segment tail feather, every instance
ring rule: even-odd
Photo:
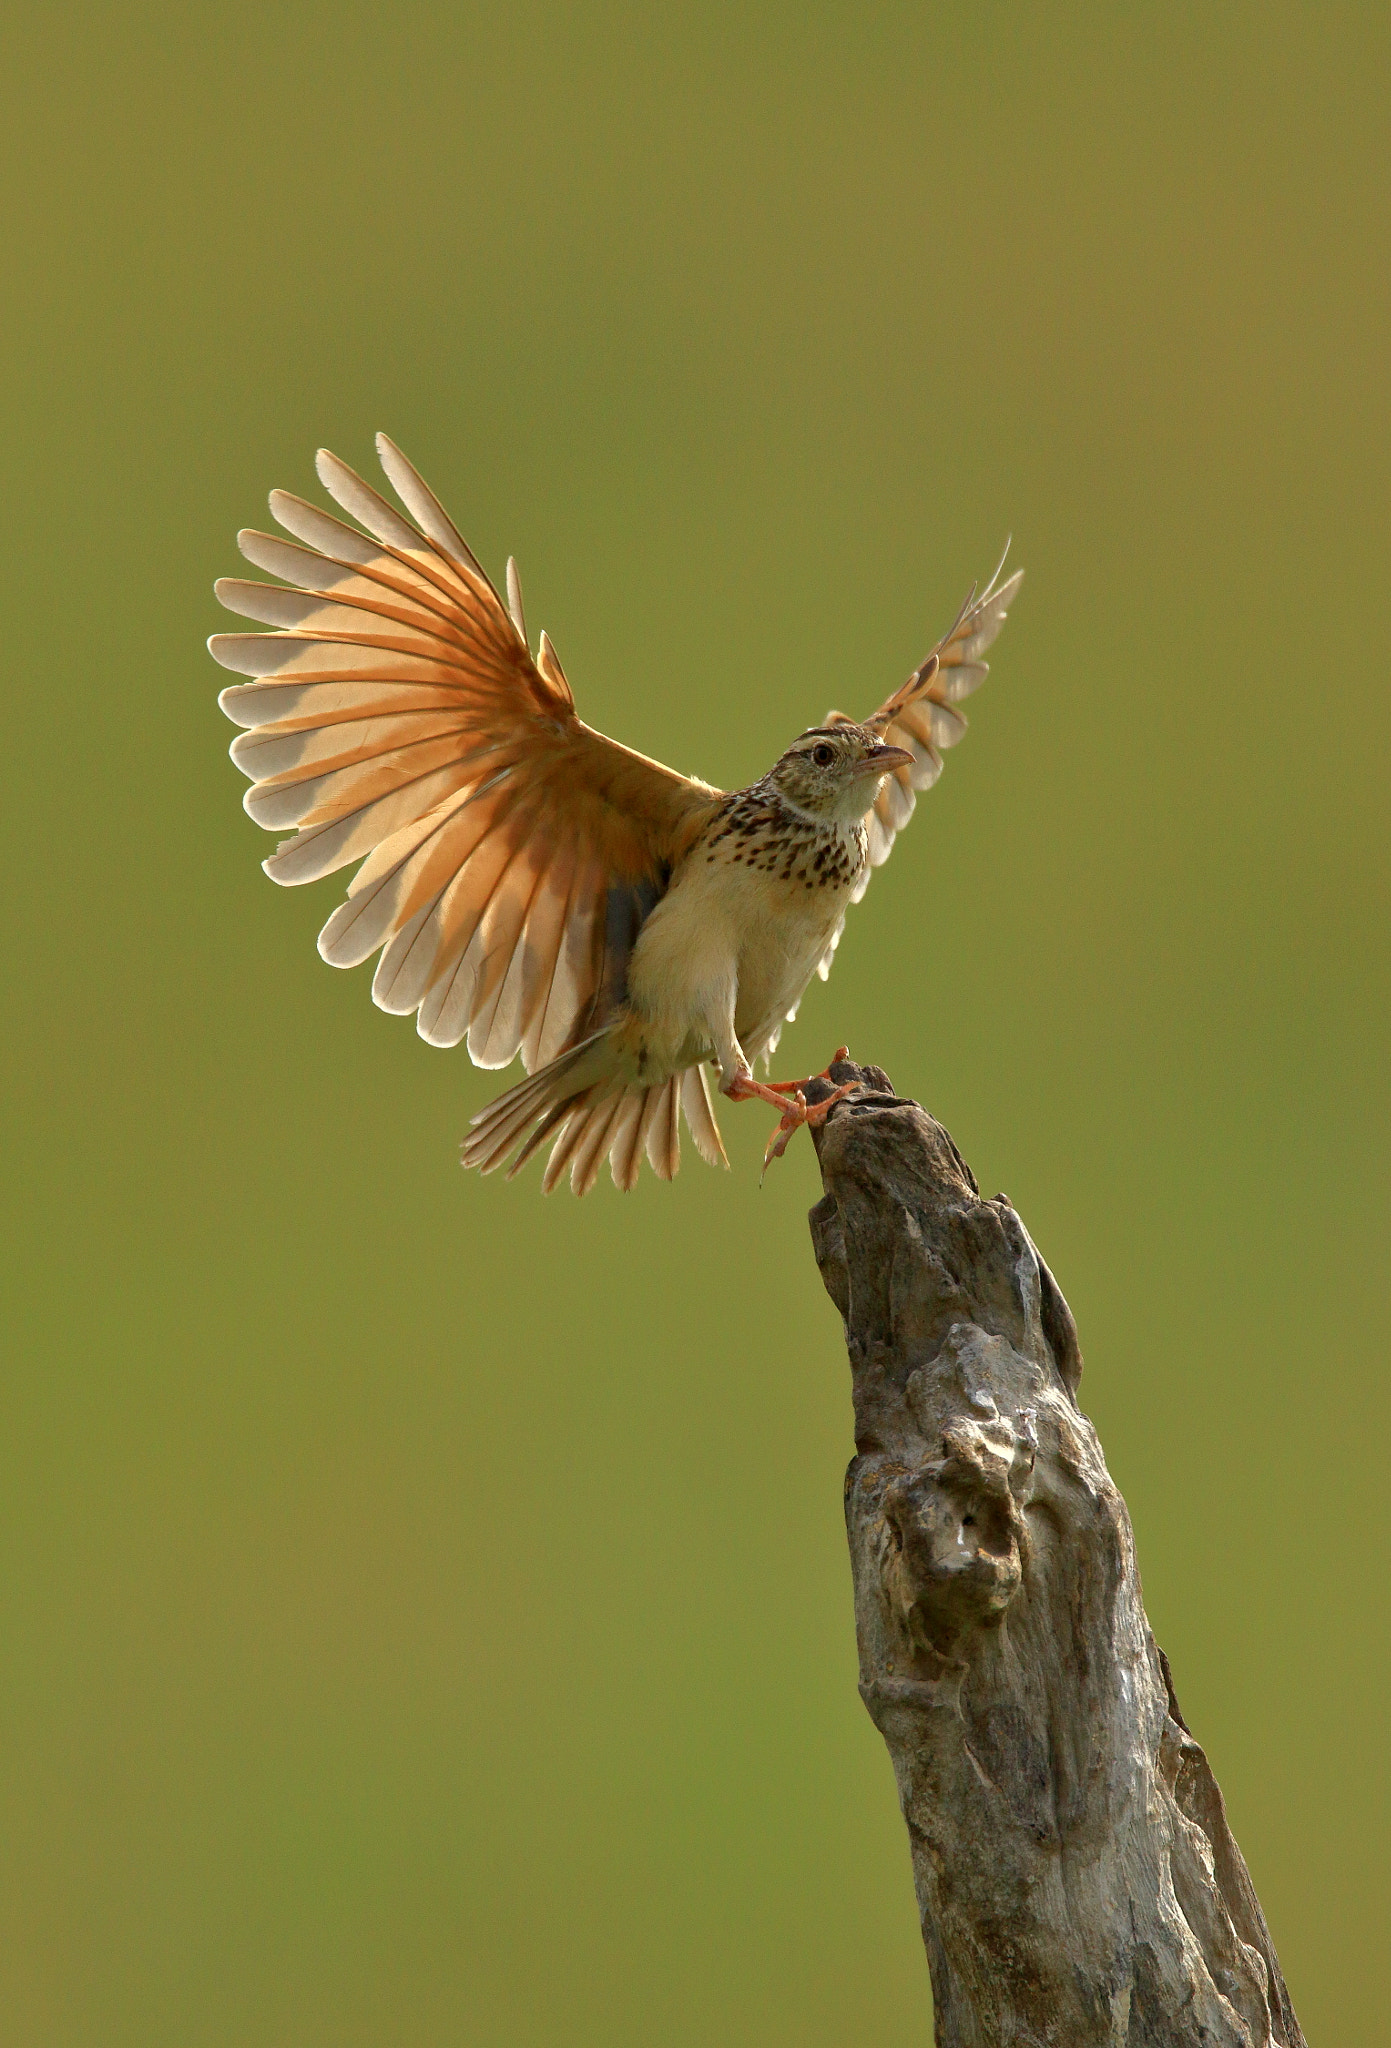
[[[464,1144],[465,1165],[475,1164],[475,1155],[485,1147],[491,1148],[506,1130],[518,1133],[532,1117],[562,1101],[570,1101],[604,1075],[604,1034],[598,1032],[503,1093],[471,1119],[471,1134]]]
[[[681,1079],[682,1104],[693,1139],[703,1158],[711,1165],[722,1164],[727,1167],[728,1163],[714,1114],[706,1071],[702,1064],[687,1069]]]
[[[571,1116],[562,1124],[542,1175],[542,1193],[547,1194],[552,1191],[574,1158],[594,1118],[605,1113],[608,1104],[586,1099],[573,1107]]]
[[[675,1081],[669,1080],[662,1087],[649,1090],[644,1100],[635,1141],[631,1183],[636,1184],[641,1155],[644,1150],[654,1172],[662,1179],[670,1180],[679,1164],[679,1135],[675,1120],[677,1102]]]
[[[615,1122],[612,1142],[609,1153],[610,1169],[615,1185],[626,1193],[636,1186],[641,1162],[640,1136],[642,1115],[646,1108],[649,1095],[655,1097],[657,1090],[630,1090],[625,1093]]]
[[[585,1120],[585,1127],[573,1154],[571,1165],[571,1186],[576,1195],[583,1195],[593,1187],[605,1159],[609,1157],[616,1142],[625,1101],[625,1092],[618,1092],[606,1101],[598,1102]]]
[[[680,1167],[679,1118],[682,1107],[699,1152],[712,1164],[726,1163],[704,1072],[698,1065],[648,1087],[625,1083],[613,1072],[614,1054],[610,1033],[603,1030],[515,1085],[477,1114],[462,1150],[463,1166],[489,1173],[506,1164],[511,1179],[542,1145],[553,1140],[541,1187],[549,1193],[568,1170],[574,1192],[584,1194],[593,1186],[607,1158],[615,1185],[626,1192],[636,1185],[644,1152],[656,1176],[669,1181]]]
[[[515,1101],[503,1096],[495,1106],[501,1113],[476,1127],[466,1142],[464,1162],[467,1167],[476,1164],[486,1173],[499,1164],[539,1115],[544,1121],[552,1106],[552,1100],[541,1090],[526,1099]],[[567,1106],[576,1098],[566,1094],[559,1106]]]

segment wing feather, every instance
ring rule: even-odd
[[[545,851],[534,835],[521,840],[494,888],[473,943],[481,948],[477,985],[468,1033],[468,1051],[475,1065],[493,1069],[507,1066],[519,1048],[520,1034],[504,1024],[496,1046],[493,1042],[502,994],[516,967],[519,981],[522,956],[520,942],[531,903],[537,889]]]
[[[541,878],[541,886],[529,912],[521,946],[521,986],[519,999],[520,1051],[528,1071],[540,1064],[538,1049],[570,907],[574,897],[578,860],[574,839],[569,839],[558,849]]]
[[[305,594],[311,598],[370,605],[382,614],[451,637],[458,633],[432,592],[417,580],[386,573],[387,558],[368,544],[365,562],[344,563],[305,545],[245,528],[237,534],[238,549],[249,563],[297,588],[287,595]],[[275,594],[276,586],[248,584],[245,579],[223,579],[243,583],[242,595],[252,587]],[[230,607],[244,616],[260,616],[244,611],[240,604]],[[355,530],[339,527],[345,535]]]
[[[980,657],[997,637],[1024,574],[1020,569],[1000,583],[1004,556],[988,586],[978,598],[973,590],[952,628],[902,686],[863,723],[889,744],[903,747],[913,755],[913,766],[900,766],[884,779],[866,822],[870,863],[851,900],[860,901],[868,884],[869,872],[887,860],[895,839],[914,813],[916,795],[931,787],[941,774],[943,753],[964,737],[967,721],[956,705],[984,682],[989,667]],[[839,930],[817,969],[823,978],[827,977]],[[826,722],[837,723],[844,715],[833,711]]]
[[[386,839],[458,794],[458,769],[450,768],[435,772],[332,821],[305,821],[295,837],[284,841],[262,865],[269,877],[283,885],[295,885],[318,879],[365,856]]]
[[[529,1030],[522,1049],[525,1066],[530,1045],[532,1068],[548,1065],[565,1047],[572,1035],[583,1033],[582,1015],[597,977],[594,966],[594,936],[601,871],[594,860],[577,861],[534,1028]]]
[[[430,1044],[450,1046],[464,1038],[490,990],[485,973],[489,949],[489,910],[530,821],[523,817],[508,819],[505,828],[492,828],[443,891],[439,910],[443,939],[432,980],[421,1007],[418,1029]]]
[[[289,589],[240,578],[219,578],[213,588],[220,604],[239,615],[282,630],[319,635],[348,642],[358,638],[379,647],[457,658],[465,638],[439,616],[399,601],[393,602],[365,597],[329,596],[320,592]]]
[[[372,994],[383,1009],[416,1014],[419,1033],[437,1045],[466,1041],[478,1064],[503,1065],[519,1050],[529,1070],[599,1025],[621,982],[637,929],[720,794],[610,741],[577,719],[569,684],[547,634],[529,654],[514,564],[502,598],[426,483],[392,442],[380,435],[377,451],[404,513],[326,450],[317,457],[319,478],[348,520],[284,491],[271,493],[271,512],[290,539],[244,529],[238,541],[245,559],[280,583],[222,578],[216,592],[227,609],[271,630],[213,635],[211,652],[240,678],[218,700],[241,732],[232,744],[233,759],[251,783],[244,806],[265,827],[294,832],[263,865],[276,882],[299,885],[361,861],[346,897],[319,934],[324,959],[348,967],[380,953]],[[626,1176],[644,1146],[669,1160],[662,1109],[625,1111],[616,1163]],[[560,1141],[578,1146],[582,1132],[567,1121]]]
[[[343,723],[360,718],[418,710],[442,710],[457,716],[457,694],[452,689],[398,682],[354,682],[280,684],[274,681],[249,682],[225,687],[218,698],[221,710],[235,723],[248,730],[272,726],[278,734],[323,723]]]
[[[397,929],[382,950],[372,985],[372,996],[375,1004],[389,1014],[414,1015],[423,1000],[438,943],[438,931],[428,928],[438,907],[438,894]]]
[[[376,435],[376,447],[385,474],[412,518],[423,532],[444,554],[485,580],[485,572],[436,497],[406,458],[385,433]]]
[[[480,1067],[496,1069],[507,1066],[521,1048],[527,950],[524,937],[532,912],[545,886],[548,846],[530,841],[509,871],[505,904],[499,904],[495,917],[494,949],[490,964],[491,995],[483,994],[469,1032],[469,1054]]]

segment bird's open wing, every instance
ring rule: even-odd
[[[985,680],[989,666],[981,657],[1000,631],[1025,572],[1017,570],[1000,583],[1003,559],[983,594],[972,592],[952,628],[904,683],[862,724],[879,734],[884,743],[902,747],[914,754],[914,765],[897,768],[885,778],[867,822],[870,863],[851,901],[861,900],[874,868],[886,862],[897,835],[914,813],[916,793],[932,787],[942,771],[942,752],[957,743],[967,728],[966,716],[955,707]],[[842,919],[817,969],[826,980],[843,928]],[[826,723],[843,722],[847,715],[832,710]]]
[[[598,1025],[621,990],[635,934],[720,794],[610,741],[578,720],[567,679],[544,632],[535,661],[528,650],[516,571],[509,562],[506,606],[420,476],[387,438],[378,436],[379,457],[409,520],[325,450],[316,465],[324,485],[357,527],[283,492],[272,493],[271,512],[293,541],[248,531],[238,537],[243,555],[283,584],[223,579],[216,590],[225,607],[277,630],[214,635],[208,645],[220,664],[252,679],[223,690],[221,708],[244,730],[230,752],[252,783],[244,807],[261,825],[298,828],[263,865],[278,883],[303,884],[361,859],[347,896],[322,930],[318,949],[332,965],[353,966],[383,948],[372,991],[383,1010],[417,1015],[420,1035],[439,1046],[466,1038],[475,1063],[498,1068],[520,1051],[531,1070]]]
[[[967,728],[966,716],[955,707],[985,680],[989,665],[980,658],[998,635],[1024,574],[1021,568],[1000,584],[999,569],[982,595],[971,594],[951,630],[898,690],[862,723],[889,744],[905,748],[914,755],[914,765],[897,768],[885,778],[867,822],[871,868],[884,864],[897,835],[913,814],[916,792],[930,788],[942,773],[942,752],[957,743]],[[844,714],[831,712],[828,724],[844,719]]]

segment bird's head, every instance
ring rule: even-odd
[[[905,749],[883,745],[872,729],[847,721],[805,731],[774,765],[767,779],[777,792],[802,812],[825,824],[852,824],[864,817],[872,805],[884,775],[898,766],[911,765],[914,757]]]

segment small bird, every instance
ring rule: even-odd
[[[726,1164],[706,1067],[729,1100],[764,1099],[780,1110],[764,1168],[802,1124],[819,1123],[844,1089],[809,1108],[800,1082],[759,1083],[752,1064],[771,1057],[814,972],[826,979],[846,917],[966,726],[958,705],[987,675],[981,656],[1000,630],[1023,571],[970,596],[950,631],[899,689],[861,723],[836,712],[799,736],[758,782],[729,794],[623,747],[583,723],[547,633],[530,653],[516,563],[507,562],[505,603],[431,491],[389,438],[377,436],[380,463],[408,518],[326,450],[317,455],[318,477],[355,526],[280,490],[269,501],[289,540],[246,529],[237,536],[242,556],[280,583],[221,578],[214,588],[224,607],[274,630],[212,635],[208,647],[220,665],[250,679],[222,690],[220,707],[241,728],[230,755],[251,782],[244,808],[263,827],[296,829],[262,865],[276,883],[301,884],[362,861],[317,943],[326,962],[348,968],[380,952],[371,993],[384,1011],[416,1015],[419,1035],[437,1047],[466,1042],[476,1065],[501,1069],[520,1052],[527,1076],[474,1117],[462,1161],[487,1173],[509,1161],[509,1178],[548,1140],[545,1192],[568,1170],[576,1194],[590,1190],[607,1160],[616,1185],[634,1187],[643,1155],[664,1180],[679,1166],[678,1110],[706,1161]]]

